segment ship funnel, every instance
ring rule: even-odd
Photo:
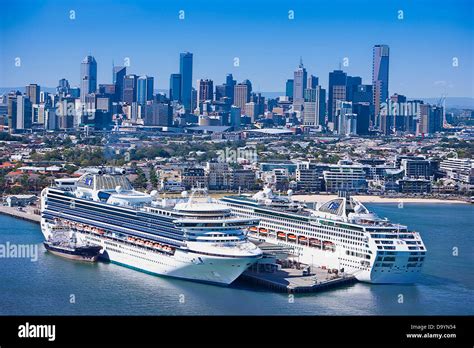
[[[98,175],[104,174],[104,171],[100,168],[87,168],[86,171],[87,173],[94,174],[100,174]]]

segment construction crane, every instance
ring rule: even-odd
[[[439,99],[436,105],[438,107],[442,107],[443,113],[443,128],[447,128],[448,124],[446,120],[446,106],[445,108],[446,100],[446,95],[444,92]]]

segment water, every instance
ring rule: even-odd
[[[395,204],[370,205],[370,209],[397,222],[404,223],[421,233],[429,252],[420,282],[415,285],[373,285],[360,283],[317,294],[295,295],[293,303],[286,294],[279,294],[257,289],[244,283],[238,283],[229,288],[208,285],[173,279],[153,276],[113,264],[102,263],[88,264],[69,261],[44,252],[39,225],[5,216],[0,216],[0,243],[38,244],[39,252],[38,262],[32,262],[28,259],[0,259],[0,315],[261,315],[473,315],[474,281],[473,269],[474,253],[473,246],[474,206],[453,204],[405,204],[402,210]],[[458,256],[453,256],[454,247],[458,247]],[[399,303],[400,295],[404,296],[403,303]]]

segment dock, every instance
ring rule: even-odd
[[[16,207],[0,206],[0,214],[7,215],[17,218],[37,223],[40,223],[41,217],[39,214],[39,210],[37,207],[33,206],[29,206],[24,208],[24,210],[20,210]]]
[[[268,272],[253,268],[249,269],[242,274],[241,278],[252,283],[277,292],[290,293],[313,293],[331,289],[342,286],[350,285],[358,281],[351,275],[339,275],[328,273],[328,270],[316,267],[312,267],[309,275],[303,275],[302,270],[291,268],[284,268]]]

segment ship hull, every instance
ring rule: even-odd
[[[244,272],[252,263],[256,262],[257,258],[253,257],[229,257],[204,255],[188,250],[176,249],[174,254],[163,253],[143,246],[133,245],[127,241],[109,240],[105,236],[87,234],[87,233],[76,232],[76,238],[82,242],[101,246],[102,250],[99,256],[101,260],[114,263],[151,274],[155,275],[166,276],[200,282],[216,284],[225,286],[230,284]],[[47,222],[43,220],[41,226],[45,239],[48,239],[52,234],[51,227]]]
[[[78,254],[73,252],[67,251],[63,249],[52,246],[47,243],[43,243],[46,250],[52,254],[59,256],[63,258],[78,261],[91,262],[95,262],[97,261],[99,257],[99,253],[97,252],[92,253],[88,254]]]

